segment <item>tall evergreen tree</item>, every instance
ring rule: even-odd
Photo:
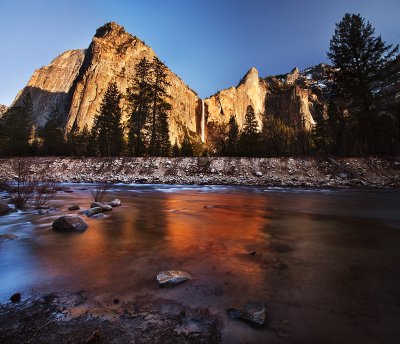
[[[171,97],[167,92],[167,87],[171,85],[167,80],[167,69],[165,65],[156,57],[154,57],[152,65],[153,74],[152,91],[152,99],[151,122],[151,131],[150,150],[150,154],[154,156],[161,147],[159,146],[160,142],[158,129],[160,128],[159,122],[160,120],[160,116],[166,116],[167,113],[171,108],[171,106],[167,100]],[[168,127],[168,121],[166,117],[162,120]],[[169,145],[170,147],[169,137],[168,139]],[[166,130],[164,127],[164,131]]]
[[[33,117],[32,102],[30,93],[27,93],[24,98],[23,105],[14,106],[8,109],[2,118],[3,126],[3,150],[6,155],[14,156],[21,155],[23,156],[31,153],[31,149],[30,145],[31,141],[31,136],[33,129]]]
[[[152,102],[152,73],[151,64],[144,56],[135,67],[135,76],[131,87],[127,91],[127,98],[130,105],[131,112],[128,121],[128,150],[130,155],[139,156],[145,154],[147,146],[147,135],[149,130],[148,126]]]
[[[335,33],[331,40],[328,55],[333,64],[333,75],[335,96],[341,100],[349,111],[350,118],[356,125],[352,128],[358,130],[352,134],[357,136],[360,153],[374,153],[377,145],[374,127],[378,119],[376,86],[380,84],[385,77],[383,72],[386,65],[392,61],[398,52],[398,46],[386,45],[380,36],[375,36],[375,29],[359,15],[353,14],[346,14],[340,23],[336,25]]]
[[[121,122],[121,109],[119,103],[121,98],[121,94],[118,90],[116,83],[110,83],[104,96],[101,105],[99,113],[95,116],[92,132],[95,136],[97,149],[101,156],[117,156],[122,152],[123,146],[123,132]]]
[[[239,129],[238,125],[234,116],[232,115],[230,118],[228,125],[228,129],[227,148],[227,156],[236,156],[237,154],[239,134]]]
[[[64,130],[65,120],[66,116],[61,112],[60,112],[58,107],[54,106],[51,111],[51,112],[47,118],[47,122],[43,127],[39,129],[39,135],[43,141],[41,149],[41,153],[47,155],[62,155],[66,153],[66,142],[64,136]]]
[[[157,138],[158,136],[157,145],[156,143],[157,156],[169,156],[171,153],[171,144],[170,142],[169,133],[168,116],[166,112],[160,112],[158,118],[158,133]]]
[[[251,157],[256,156],[258,148],[260,141],[260,134],[258,130],[258,125],[256,120],[255,113],[253,108],[250,104],[246,110],[245,119],[243,129],[240,135],[239,144],[242,155]]]
[[[186,157],[190,157],[194,156],[194,153],[193,146],[188,135],[185,133],[180,152],[181,156]]]

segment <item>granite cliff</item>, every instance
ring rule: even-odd
[[[39,126],[44,124],[53,107],[58,107],[66,114],[67,130],[75,123],[82,129],[86,124],[90,129],[93,123],[94,116],[98,111],[109,82],[115,82],[122,93],[129,87],[134,76],[136,64],[144,57],[151,59],[155,56],[154,51],[142,41],[126,32],[123,27],[115,23],[108,23],[98,29],[91,43],[87,49],[66,51],[53,60],[50,64],[35,71],[27,85],[17,96],[13,104],[17,105],[23,102],[25,95],[29,92],[32,98],[33,110],[36,125]],[[172,143],[176,140],[181,141],[186,131],[195,135],[200,123],[201,103],[196,93],[189,88],[176,74],[168,69],[168,80],[171,85],[168,91],[172,98],[172,109],[170,113],[170,135]],[[123,121],[127,120],[128,112],[126,101],[122,99],[121,104],[123,111]]]
[[[125,31],[123,27],[115,23],[108,23],[98,29],[87,49],[66,51],[53,60],[50,64],[35,71],[27,85],[17,96],[13,104],[20,105],[27,93],[31,95],[35,122],[37,126],[43,125],[52,109],[57,106],[66,116],[67,130],[75,123],[81,128],[85,126],[91,127],[95,115],[98,111],[105,91],[110,82],[115,82],[122,93],[130,86],[135,72],[135,65],[144,57],[151,59],[155,56],[155,52],[141,40]],[[236,117],[239,127],[243,127],[244,116],[248,105],[252,105],[255,111],[260,129],[264,116],[278,116],[288,124],[308,129],[315,123],[313,117],[316,105],[323,103],[322,93],[324,85],[319,82],[317,76],[324,72],[324,65],[315,68],[300,73],[297,68],[285,75],[261,78],[255,68],[251,68],[236,87],[223,90],[208,98],[202,100],[175,74],[168,69],[168,80],[171,84],[168,91],[171,96],[170,129],[171,142],[182,142],[183,137],[187,132],[193,140],[207,142],[207,128],[214,124],[226,123],[232,115]],[[126,101],[122,98],[123,120],[127,119],[129,111]]]

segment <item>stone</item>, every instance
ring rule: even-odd
[[[0,203],[0,215],[8,214],[11,210],[11,209],[8,205],[8,204],[1,202]]]
[[[256,173],[255,171],[255,175],[258,177],[262,177],[263,175],[261,171],[257,171]]]
[[[102,213],[98,213],[100,214],[96,214],[92,216],[91,217],[91,218],[96,219],[101,219],[105,218],[105,215]]]
[[[158,282],[159,286],[172,286],[180,284],[192,278],[189,274],[183,271],[175,270],[170,270],[168,271],[163,271],[158,274],[156,278],[157,282]]]
[[[96,202],[92,202],[90,207],[93,208],[99,207],[103,210],[101,211],[110,211],[112,210],[112,206],[108,204]]]
[[[54,231],[63,232],[81,232],[85,231],[88,227],[88,226],[82,218],[76,215],[66,215],[58,218],[53,222],[52,227]]]
[[[67,209],[72,211],[76,210],[80,210],[80,208],[79,204],[74,204],[72,205]]]
[[[14,293],[10,298],[10,301],[13,303],[19,303],[21,300],[21,293],[17,292],[18,293]]]
[[[259,302],[250,302],[239,308],[235,307],[228,308],[227,311],[229,318],[234,319],[240,319],[248,321],[253,324],[259,326],[263,326],[265,322],[267,316],[266,312],[266,308],[264,304]]]
[[[118,207],[122,205],[121,200],[119,199],[115,199],[108,203],[108,205],[110,205],[112,207]],[[135,196],[137,196],[136,194]]]
[[[0,234],[0,240],[3,239],[12,239],[10,240],[14,239],[17,239],[18,237],[17,235],[6,233],[8,234]]]
[[[78,212],[80,213],[78,214],[86,215],[84,216],[91,217],[96,214],[102,213],[102,211],[103,211],[101,207],[93,207],[95,208],[90,208],[86,210]]]
[[[49,210],[47,209],[40,209],[38,212],[39,215],[44,215],[49,213]]]

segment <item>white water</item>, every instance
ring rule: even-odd
[[[201,126],[201,140],[204,144],[205,142],[205,110],[204,101],[202,98],[202,109]]]

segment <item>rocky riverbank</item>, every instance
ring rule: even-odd
[[[249,185],[303,187],[400,187],[400,159],[366,158],[337,158],[321,159],[308,157],[304,158],[232,158],[222,157],[210,158],[206,157],[192,158],[135,158],[131,157],[111,158],[71,158],[44,157],[40,158],[24,158],[29,161],[31,173],[38,178],[52,178],[59,182],[96,182],[156,184],[199,184],[222,185]],[[0,180],[5,181],[15,179],[16,175],[12,167],[12,159],[0,159]]]
[[[0,305],[0,343],[83,343],[87,344],[102,343],[208,343],[220,343],[220,320],[205,309],[192,309],[167,300],[154,300],[154,302],[130,302],[121,304],[118,299],[110,300],[109,304],[97,305],[89,304],[82,291],[77,293],[60,295],[50,294],[38,297],[33,297],[18,303],[11,303]]]

